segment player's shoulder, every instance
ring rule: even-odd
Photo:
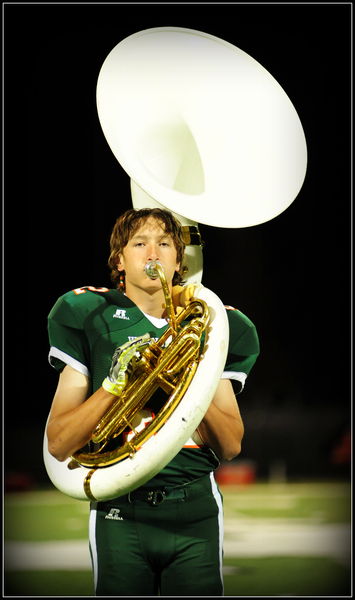
[[[125,306],[126,300],[125,296],[116,289],[110,289],[106,287],[97,287],[89,285],[76,288],[66,292],[57,299],[51,311],[49,316],[52,317],[73,312],[77,315],[81,314],[83,315],[91,312],[101,306],[106,306],[109,304]]]
[[[241,324],[245,327],[255,328],[253,321],[243,312],[240,309],[230,305],[224,305],[226,310],[229,322],[233,324]]]
[[[111,302],[113,295],[117,295],[118,293],[116,289],[112,289],[105,287],[97,287],[90,285],[82,286],[69,291],[64,294],[63,297],[66,301],[70,303],[81,304],[79,303],[88,304],[92,304],[97,305],[103,303]]]
[[[115,290],[111,290],[105,287],[96,287],[89,285],[87,286],[83,286],[70,290],[66,292],[58,298],[57,303],[75,307],[96,306],[109,300]]]
[[[252,320],[243,312],[239,309],[229,306],[225,306],[227,312],[230,332],[230,351],[236,353],[245,355],[250,354],[257,355],[260,351],[259,339],[257,329]]]

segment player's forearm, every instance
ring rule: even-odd
[[[63,461],[87,443],[91,439],[92,433],[100,419],[112,404],[115,399],[113,395],[101,388],[99,388],[95,393],[84,402],[75,408],[69,411],[53,417],[49,422],[47,427],[48,447],[49,452],[60,461]]]
[[[241,443],[244,433],[244,427],[241,418],[235,417],[224,412],[212,403],[210,406],[198,428],[198,431],[205,444],[211,447],[219,458],[223,460],[231,460],[241,452]]]

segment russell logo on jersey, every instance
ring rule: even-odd
[[[113,314],[113,318],[117,318],[126,320],[130,320],[128,316],[126,316],[126,310],[121,309],[117,309],[115,313]]]

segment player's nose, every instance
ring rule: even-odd
[[[147,246],[147,259],[148,261],[153,260],[159,260],[159,246],[155,244],[152,243]]]

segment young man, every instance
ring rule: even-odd
[[[229,353],[224,373],[213,399],[195,435],[163,470],[136,491],[107,502],[92,502],[90,518],[90,547],[97,595],[131,596],[159,595],[194,596],[214,596],[223,594],[222,564],[222,498],[212,474],[221,460],[230,460],[240,453],[244,427],[231,382],[233,378],[241,390],[259,352],[258,337],[253,323],[237,309],[227,309],[230,331]],[[97,423],[116,398],[115,388],[107,374],[112,374],[112,357],[116,349],[129,341],[148,332],[153,337],[159,338],[167,327],[164,309],[165,301],[160,279],[150,279],[144,269],[148,261],[157,260],[162,264],[175,304],[184,306],[192,286],[181,287],[181,268],[184,250],[184,244],[180,225],[169,211],[157,209],[132,210],[123,214],[117,221],[112,232],[109,263],[116,289],[87,287],[76,289],[59,298],[49,315],[50,362],[60,372],[59,383],[52,404],[47,431],[50,453],[61,462],[88,442]]]

